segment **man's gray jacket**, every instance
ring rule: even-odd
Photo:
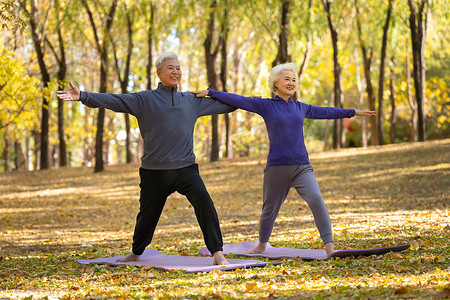
[[[226,113],[234,111],[236,108],[210,98],[198,98],[193,94],[185,92],[178,92],[176,88],[168,87],[159,83],[158,88],[154,90],[148,90],[130,94],[89,93],[81,91],[80,101],[87,106],[93,108],[103,107],[116,112],[128,113],[136,117],[139,125],[140,131],[144,141],[144,153],[141,158],[142,168],[157,170],[178,169],[195,163],[195,155],[193,151],[193,135],[195,123],[199,117],[207,115]]]

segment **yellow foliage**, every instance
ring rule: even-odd
[[[38,116],[39,100],[42,94],[39,90],[39,81],[37,78],[28,76],[24,66],[21,61],[15,58],[15,54],[3,48],[0,48],[0,65],[2,66],[0,69],[0,102],[1,106],[0,113],[0,129],[4,130],[7,126],[9,134],[18,135],[24,135],[24,131],[34,128],[38,120]]]

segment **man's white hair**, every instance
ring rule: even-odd
[[[270,90],[274,93],[276,93],[278,89],[275,86],[275,82],[279,81],[280,78],[283,71],[287,70],[291,70],[294,74],[297,82],[297,67],[296,63],[290,62],[292,63],[286,63],[278,65],[272,68],[269,75],[269,86]]]
[[[172,52],[167,52],[162,54],[157,58],[155,65],[156,63],[156,69],[159,70],[161,69],[165,59],[167,59],[171,58],[175,59],[179,62],[178,55]]]

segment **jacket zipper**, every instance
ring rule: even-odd
[[[172,107],[174,107],[174,102],[173,93],[174,89],[173,87],[171,93],[172,91],[171,95],[172,93]]]

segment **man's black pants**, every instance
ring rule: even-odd
[[[185,195],[194,208],[197,219],[204,236],[204,240],[208,250],[212,253],[222,250],[223,242],[218,217],[212,200],[199,174],[197,163],[180,169],[166,170],[151,170],[140,168],[139,172],[141,180],[140,185],[140,210],[137,216],[133,240],[132,252],[137,255],[141,255],[147,246],[151,243],[154,232],[168,196],[176,191],[183,195]]]

